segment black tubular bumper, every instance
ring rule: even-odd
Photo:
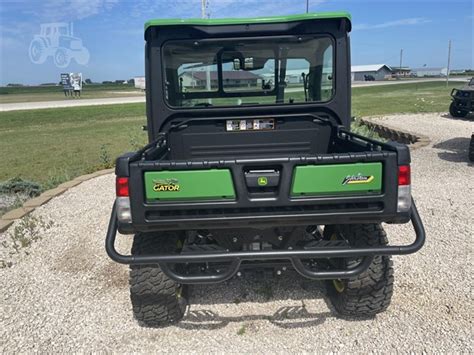
[[[327,247],[306,249],[259,251],[213,252],[198,252],[182,254],[147,255],[121,255],[115,248],[115,243],[118,225],[115,204],[114,204],[107,232],[105,247],[110,258],[119,263],[126,264],[159,264],[163,271],[172,279],[180,283],[212,283],[225,281],[231,278],[238,272],[242,261],[249,260],[290,260],[295,270],[303,276],[313,279],[328,279],[351,278],[365,271],[369,266],[374,256],[379,255],[404,255],[417,252],[423,245],[425,241],[425,231],[414,201],[412,201],[411,220],[416,236],[415,240],[411,245],[395,246],[387,246],[360,248],[344,247]],[[170,268],[168,264],[185,263],[202,263],[205,262],[226,262],[230,263],[225,271],[217,274],[189,275],[178,274]],[[314,270],[306,267],[302,260],[306,259],[339,258],[343,257],[362,257],[361,262],[355,268],[340,270]]]

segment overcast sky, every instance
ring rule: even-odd
[[[144,74],[144,58],[143,23],[152,18],[182,18],[201,17],[200,0],[78,0],[74,1],[58,0],[38,0],[20,1],[2,0],[0,4],[0,56],[1,62],[0,85],[11,83],[36,84],[47,82],[58,82],[60,72],[82,72],[84,78],[90,78],[94,81],[126,79]],[[398,65],[400,49],[404,49],[403,64],[412,67],[445,67],[447,63],[448,40],[452,39],[452,69],[473,68],[474,48],[473,6],[471,0],[310,0],[310,11],[347,11],[352,14],[353,30],[351,34],[352,64],[379,64]],[[29,54],[30,44],[40,30],[40,25],[55,22],[73,22],[74,35],[82,40],[90,55],[87,65],[81,65],[72,60],[66,68],[58,68],[50,55],[43,64],[33,64]],[[305,13],[307,0],[210,0],[208,10],[211,18],[226,17],[251,17]]]

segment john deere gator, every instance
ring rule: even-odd
[[[350,14],[340,12],[243,19],[161,19],[148,21],[145,26],[145,51],[147,130],[149,142],[143,149],[120,156],[116,162],[116,195],[106,239],[106,249],[112,260],[130,265],[130,290],[134,316],[142,325],[154,327],[171,324],[183,318],[187,303],[187,287],[193,284],[216,283],[244,276],[253,271],[270,270],[274,276],[294,272],[304,277],[326,283],[328,296],[338,314],[359,317],[371,316],[387,309],[391,300],[394,280],[391,256],[414,253],[422,247],[425,237],[423,226],[411,195],[410,154],[408,146],[394,142],[379,142],[351,132]],[[412,222],[416,237],[411,244],[390,245],[381,223],[405,223]],[[124,256],[114,248],[117,231],[133,238],[132,252]]]

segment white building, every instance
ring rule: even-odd
[[[146,86],[145,77],[143,76],[139,77],[134,77],[134,82],[135,88],[143,90],[147,89],[146,88]]]
[[[418,68],[412,69],[412,72],[415,76],[420,77],[446,77],[447,75],[447,68],[437,67],[433,68],[425,67],[421,67],[423,68]]]

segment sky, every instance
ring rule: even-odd
[[[0,8],[0,86],[9,83],[35,84],[59,81],[61,72],[82,72],[84,77],[96,82],[108,80],[126,79],[144,75],[144,50],[143,23],[152,18],[195,18],[201,16],[201,0],[1,0]],[[348,11],[352,16],[353,29],[351,35],[352,65],[377,64],[399,65],[400,50],[403,49],[403,66],[418,67],[447,67],[448,43],[452,39],[451,69],[474,68],[474,48],[473,1],[466,0],[309,0],[310,12],[333,11]],[[211,18],[271,16],[304,13],[306,9],[306,0],[209,0],[207,12]],[[48,53],[46,49],[40,50],[36,41],[31,52],[30,47],[40,33],[40,25],[59,22],[72,23],[74,36],[82,39],[82,57],[67,58],[59,53]],[[55,54],[58,62],[63,68],[54,63]]]

